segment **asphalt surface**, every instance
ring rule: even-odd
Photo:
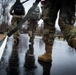
[[[14,45],[13,40],[13,38],[11,37],[8,39],[7,46],[6,45],[5,51],[3,55],[2,60],[0,62],[0,75],[76,75],[76,51],[72,48],[68,46],[66,41],[55,39],[52,52],[52,62],[47,64],[48,63],[39,62],[38,60],[38,56],[45,52],[45,45],[41,39],[41,37],[37,37],[36,35],[34,42],[34,47],[32,48],[30,48],[29,43],[30,45],[29,40],[29,36],[26,34],[21,34],[20,37],[19,41],[19,45],[18,46]],[[30,56],[27,54],[31,53],[31,55]]]

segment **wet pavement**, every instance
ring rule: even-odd
[[[48,64],[47,63],[39,62],[38,60],[38,56],[42,54],[43,52],[44,54],[45,46],[45,45],[41,39],[41,37],[37,37],[36,35],[34,42],[34,48],[31,48],[30,44],[29,46],[29,38],[27,34],[21,34],[20,37],[19,41],[19,45],[17,46],[15,46],[13,42],[13,38],[11,36],[8,40],[7,45],[5,49],[5,51],[3,55],[2,59],[0,63],[0,75],[76,75],[76,51],[68,46],[66,42],[67,41],[57,40],[55,38],[52,54],[52,62]],[[29,53],[31,53],[30,57],[29,54]]]

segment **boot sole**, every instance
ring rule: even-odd
[[[38,59],[38,61],[46,63],[51,63],[52,61],[53,60],[47,61],[40,59]]]

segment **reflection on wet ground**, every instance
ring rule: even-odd
[[[38,61],[41,66],[42,66],[43,70],[43,74],[41,75],[50,75],[51,74],[50,71],[52,64],[52,62],[48,63],[43,63],[45,62]]]
[[[45,44],[43,42],[40,37],[36,37],[34,41],[34,45],[33,48],[30,44],[29,46],[29,38],[27,34],[21,34],[19,41],[19,45],[18,46],[14,45],[13,44],[13,39],[14,38],[10,37],[7,43],[7,45],[5,51],[3,55],[3,57],[0,63],[0,75],[76,75],[76,54],[75,50],[71,48],[67,45],[66,41],[55,40],[54,43],[52,57],[52,62],[50,63],[44,63],[40,61],[38,61],[38,56],[43,53],[44,53],[45,48]]]

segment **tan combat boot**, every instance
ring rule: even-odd
[[[45,46],[45,50],[46,52],[38,57],[39,62],[40,61],[47,62],[49,63],[52,62],[52,46],[46,45]]]

